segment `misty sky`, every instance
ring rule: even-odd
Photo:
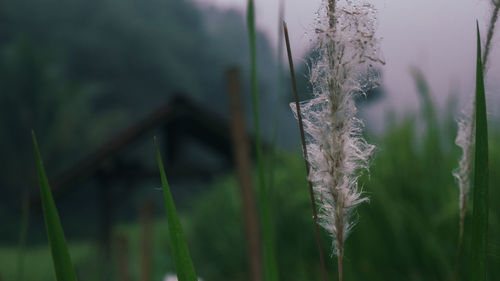
[[[476,44],[475,21],[478,19],[484,40],[488,22],[491,12],[488,0],[375,0],[373,2],[378,10],[378,35],[382,38],[381,47],[386,64],[383,68],[383,84],[388,92],[388,98],[384,103],[384,107],[395,109],[399,112],[416,107],[418,103],[414,84],[408,70],[412,66],[418,66],[427,77],[434,94],[434,98],[443,107],[450,92],[460,93],[460,102],[464,102],[467,96],[471,96],[474,89]],[[314,21],[321,0],[285,0],[285,19],[288,23],[295,60],[299,62],[310,44],[310,36]],[[255,0],[256,10],[256,21],[259,28],[266,32],[276,48],[278,37],[278,14],[279,0]],[[488,99],[496,101],[487,111],[496,115],[500,112],[497,98],[500,87],[500,79],[492,79],[500,76],[500,26],[498,26],[490,59],[490,66],[487,78],[487,87],[490,91]],[[246,0],[196,0],[206,5],[215,5],[222,8],[236,8],[242,10],[246,9]]]

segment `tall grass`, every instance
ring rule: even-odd
[[[286,24],[283,20],[283,29],[285,37],[287,53],[289,62],[291,80],[294,94],[296,115],[298,120],[303,153],[303,156],[305,161],[306,175],[308,178],[309,193],[311,201],[312,211],[313,215],[313,219],[315,226],[316,238],[318,245],[319,254],[322,272],[323,280],[326,281],[327,279],[327,275],[324,258],[322,247],[322,242],[320,233],[318,220],[317,213],[316,200],[314,194],[313,186],[311,180],[309,179],[310,169],[306,142],[302,117],[301,109],[299,100],[294,67],[293,60],[289,38],[288,29]]]
[[[32,132],[32,136],[40,187],[41,199],[43,210],[47,234],[51,251],[54,266],[57,280],[60,281],[76,281],[76,277],[67,246],[66,241],[55,204],[52,195],[44,168],[41,156],[39,150],[37,140],[34,132]]]
[[[459,118],[458,123],[458,131],[455,143],[462,149],[462,155],[459,161],[459,167],[452,172],[458,183],[459,189],[459,206],[460,210],[458,242],[455,269],[455,280],[457,279],[459,268],[463,242],[463,235],[464,231],[466,214],[469,201],[469,197],[471,182],[471,176],[473,168],[473,159],[477,119],[477,113],[476,100],[474,99],[471,109],[466,109]],[[484,47],[483,56],[477,59],[481,59],[481,75],[487,72],[487,65],[496,24],[498,20],[498,14],[500,7],[500,1],[492,1],[493,8],[488,27],[486,43]]]
[[[491,4],[493,5],[493,9],[489,24],[484,52],[482,59],[482,63],[483,73],[488,65],[488,59],[491,49],[491,45],[493,37],[495,31],[495,27],[498,20],[498,16],[500,8],[500,1],[498,0],[491,0]]]
[[[488,141],[488,134],[486,108],[485,91],[483,73],[483,68],[481,58],[481,45],[479,27],[477,25],[477,55],[476,78],[476,106],[475,110],[476,114],[475,156],[474,175],[474,189],[473,206],[471,254],[470,258],[471,266],[471,281],[482,281],[486,280],[487,272],[486,263],[487,265],[488,233],[488,200],[489,178]]]
[[[357,108],[355,102],[355,95],[363,91],[363,86],[359,81],[360,76],[368,76],[366,80],[371,81],[370,68],[379,63],[383,63],[379,57],[378,41],[375,35],[375,11],[373,5],[367,1],[357,1],[329,0],[323,2],[323,9],[316,28],[315,49],[318,55],[312,66],[310,80],[313,90],[313,98],[303,103],[303,116],[298,114],[299,107],[292,104],[292,109],[303,125],[307,138],[307,157],[311,167],[308,178],[313,184],[319,206],[319,216],[321,224],[332,236],[333,253],[337,256],[339,281],[343,281],[343,267],[344,243],[355,223],[355,208],[363,202],[368,201],[358,186],[358,180],[363,170],[368,170],[370,159],[375,147],[365,141],[362,135],[363,122],[356,117]]]
[[[154,143],[156,148],[157,162],[160,173],[165,204],[166,213],[172,247],[174,261],[178,279],[180,281],[196,281],[197,279],[196,273],[190,256],[188,247],[184,237],[184,234],[178,217],[165,172],[157,138],[155,136]]]
[[[249,0],[247,11],[247,22],[249,34],[250,50],[252,96],[255,140],[255,148],[257,159],[258,178],[260,206],[260,217],[262,226],[263,254],[263,270],[266,281],[276,281],[279,279],[274,250],[274,240],[272,232],[272,223],[269,205],[269,191],[266,185],[264,166],[263,160],[262,143],[260,129],[259,96],[258,92],[256,46],[255,18],[254,5],[253,0]]]
[[[363,169],[368,169],[374,147],[366,142],[361,133],[362,123],[356,117],[356,109],[353,98],[355,93],[362,88],[355,79],[365,69],[365,62],[382,63],[377,57],[377,41],[374,36],[373,7],[368,4],[350,6],[350,1],[328,0],[324,2],[327,17],[323,29],[317,29],[319,59],[314,63],[311,78],[315,97],[303,104],[299,103],[286,24],[284,28],[295,96],[294,110],[299,122],[315,223],[323,279],[327,280],[315,203],[319,203],[322,226],[332,234],[334,252],[338,259],[338,273],[340,281],[344,278],[343,258],[345,254],[344,243],[353,225],[354,208],[366,200],[358,186],[358,180]],[[428,222],[426,216],[420,215],[419,211],[440,202],[444,198],[426,198],[422,194],[430,191],[428,182],[424,182],[425,189],[408,182],[408,174],[419,180],[422,175],[433,175],[431,181],[444,179],[440,173],[429,170],[427,161],[436,157],[435,153],[444,156],[439,147],[441,137],[435,109],[430,96],[430,92],[421,72],[413,71],[421,95],[429,132],[426,138],[436,150],[425,150],[427,159],[421,160],[410,144],[413,137],[411,120],[402,125],[402,132],[388,132],[388,141],[395,141],[394,150],[401,150],[391,154],[376,170],[391,176],[396,181],[388,183],[383,181],[375,183],[391,191],[381,190],[375,195],[378,201],[373,211],[364,211],[368,218],[378,217],[381,221],[393,219],[409,225],[408,230],[389,221],[383,230],[377,230],[375,222],[370,222],[365,230],[375,237],[356,235],[360,238],[352,251],[367,253],[367,248],[378,245],[366,241],[382,241],[402,251],[396,252],[390,247],[386,247],[372,256],[371,262],[378,264],[376,259],[383,255],[399,259],[398,253],[410,255],[409,263],[415,266],[412,262],[414,249],[403,242],[401,237],[412,236],[430,241],[422,242],[422,259],[434,259],[435,264],[428,268],[440,268],[447,273],[450,267],[444,250],[430,257],[428,253],[440,245],[428,225],[437,225],[441,222]],[[486,281],[488,275],[489,181],[490,173],[488,133],[484,79],[484,73],[495,22],[498,16],[499,3],[494,1],[495,7],[487,38],[484,56],[482,56],[480,33],[477,25],[476,88],[473,114],[468,133],[476,133],[466,145],[474,145],[474,164],[466,167],[474,170],[473,185],[473,210],[470,251],[470,281]],[[266,281],[275,281],[279,279],[273,239],[269,186],[274,184],[274,178],[289,178],[288,171],[272,170],[272,180],[266,185],[260,129],[256,60],[254,9],[253,0],[248,1],[248,21],[251,57],[251,74],[260,204],[260,214],[262,223],[264,275]],[[32,131],[32,136],[39,180],[44,219],[57,281],[77,281],[59,217],[44,168],[35,135]],[[156,155],[162,184],[169,233],[178,281],[196,281],[197,277],[168,183],[157,139],[155,138]],[[461,191],[461,201],[459,251],[464,230],[467,189]],[[378,281],[376,274],[364,274],[370,266],[367,261],[357,268],[351,264],[345,268],[354,274],[359,270],[361,275]],[[375,273],[394,274],[398,269],[389,270],[383,266],[372,266]],[[24,245],[27,222],[22,227],[20,245]],[[422,206],[409,204],[420,197]],[[407,204],[395,201],[393,196],[400,196]],[[398,190],[399,186],[411,187],[405,193]],[[22,257],[18,277],[22,279]],[[208,216],[213,219],[220,223],[218,216]],[[284,232],[283,238],[294,233]],[[408,275],[419,280],[411,271]],[[300,106],[304,105],[304,119]],[[212,200],[222,200],[219,195]],[[415,235],[411,230],[421,231]],[[310,140],[306,144],[306,133]],[[208,215],[203,212],[203,220]],[[214,230],[219,234],[221,228]],[[294,195],[289,191],[286,196]]]

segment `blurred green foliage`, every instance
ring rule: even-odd
[[[358,212],[358,223],[346,243],[345,277],[349,280],[450,280],[453,274],[458,234],[458,188],[450,172],[456,167],[459,154],[457,149],[450,145],[442,147],[439,142],[432,144],[427,141],[434,135],[419,136],[416,129],[417,117],[409,116],[400,123],[392,125],[382,137],[372,137],[371,141],[379,146],[369,174],[360,181],[364,191],[370,198],[370,203],[361,205]],[[303,162],[299,154],[288,155],[284,153],[276,160],[275,177],[275,189],[271,191],[279,268],[283,280],[321,280],[320,271]],[[208,280],[244,280],[244,242],[242,238],[236,180],[230,177],[223,180],[197,202],[197,208],[188,215],[192,229],[188,233],[194,261],[200,274]],[[490,208],[490,219],[489,280],[498,280],[500,272],[496,265],[499,261],[498,250],[500,227],[498,221],[499,209]],[[491,163],[492,171],[500,164],[500,137],[498,133],[491,138]],[[464,258],[469,255],[470,224],[466,221]],[[460,280],[468,280],[468,259],[462,258]],[[328,261],[329,272],[337,272],[334,258]],[[499,190],[492,190],[490,200],[494,203],[500,196]],[[492,183],[500,180],[500,174],[492,172]],[[331,244],[325,243],[325,253],[331,253]],[[447,136],[446,142],[452,143],[453,139]],[[240,271],[232,270],[239,264]],[[438,138],[444,138],[446,134],[439,134]],[[324,241],[332,241],[327,236]]]
[[[370,203],[361,205],[358,211],[358,223],[346,243],[345,264],[345,277],[349,280],[450,280],[453,274],[458,234],[458,188],[450,172],[457,166],[459,150],[451,145],[442,146],[438,143],[430,144],[427,139],[432,136],[418,133],[416,124],[420,118],[416,115],[408,116],[398,123],[393,123],[382,136],[372,136],[370,141],[379,146],[369,174],[361,179],[362,188],[370,199]],[[229,175],[221,178],[209,189],[193,198],[189,204],[190,208],[181,213],[181,218],[196,270],[204,280],[247,280],[245,246],[237,182],[235,175]],[[303,161],[299,153],[279,152],[274,160],[274,189],[270,191],[272,207],[278,266],[283,280],[320,280],[321,277]],[[174,272],[166,224],[161,218],[154,226],[153,253],[154,276],[157,281],[168,272]],[[488,280],[499,280],[500,269],[494,265],[499,263],[500,211],[493,203],[490,209],[490,246],[488,252]],[[136,224],[117,226],[114,231],[128,237],[130,249],[130,274],[137,277],[139,273],[139,261],[140,229]],[[500,181],[500,173],[495,172],[500,164],[500,133],[491,129],[490,141],[491,177],[492,183]],[[87,251],[87,258],[81,258],[79,254],[75,254],[75,265],[80,280],[94,280],[93,272],[81,269],[91,267],[95,252]],[[459,280],[467,280],[469,269],[467,258],[470,251],[470,221],[466,219],[465,240]],[[9,260],[16,252],[6,249],[0,249],[0,260]],[[439,140],[452,144],[453,138],[440,129]],[[27,252],[26,259],[27,266],[33,263],[33,255],[41,251],[34,249]],[[490,202],[500,200],[499,190],[492,187],[490,195]],[[336,272],[335,260],[331,258],[327,260],[328,272]],[[331,252],[330,238],[325,236],[325,253]],[[0,272],[5,273],[11,270],[7,264],[1,264]],[[26,280],[41,280],[27,276]],[[452,126],[452,122],[438,126]]]
[[[209,105],[215,111],[226,111],[224,77],[225,68],[231,64],[248,65],[248,41],[243,17],[236,12],[211,10],[206,14],[185,1],[129,0],[82,1],[19,0],[2,2],[0,8],[2,29],[0,37],[0,154],[3,158],[0,179],[2,194],[0,208],[3,224],[10,227],[0,229],[0,235],[16,240],[18,236],[14,211],[22,205],[14,199],[21,190],[35,185],[35,173],[27,174],[26,163],[32,163],[29,134],[31,128],[44,133],[40,146],[51,172],[56,174],[90,151],[94,146],[123,126],[145,114],[175,91],[187,92],[200,102],[221,101]],[[372,201],[359,207],[357,225],[346,243],[344,267],[346,280],[449,280],[452,276],[458,236],[458,188],[451,174],[458,164],[459,150],[453,145],[456,128],[449,110],[443,114],[433,106],[424,79],[415,73],[424,103],[421,115],[408,115],[399,122],[394,122],[394,116],[388,118],[385,132],[379,136],[372,136],[370,142],[379,146],[369,174],[361,179],[362,188]],[[196,271],[205,280],[247,280],[245,247],[236,175],[225,175],[218,178],[210,189],[193,196],[181,216]],[[273,159],[273,187],[270,191],[278,266],[282,280],[320,280],[321,274],[303,162],[300,154],[280,151]],[[163,218],[154,225],[153,254],[154,281],[174,271],[167,225]],[[79,280],[97,280],[99,260],[94,242],[70,242],[69,247]],[[48,247],[27,247],[25,280],[54,280]],[[489,221],[490,246],[488,252],[488,280],[500,280],[500,268],[496,267],[500,259],[500,210],[491,203]],[[128,237],[130,273],[137,280],[140,270],[140,228],[136,223],[115,226],[114,233]],[[272,92],[274,72],[272,51],[261,33],[257,39],[259,74],[271,80],[260,79],[266,92]],[[0,253],[0,279],[15,280],[18,247],[1,245]],[[492,128],[490,138],[491,183],[500,182],[500,133]],[[273,111],[272,95],[262,99],[262,120],[270,120],[268,113]],[[469,255],[470,223],[467,219],[463,258]],[[467,280],[469,269],[467,259],[462,258],[460,280]],[[499,189],[491,188],[490,202],[500,199]],[[329,273],[337,272],[333,257],[327,263]],[[325,253],[331,252],[330,238],[324,236]],[[251,104],[247,94],[245,104]]]
[[[2,156],[0,179],[3,195],[0,199],[0,218],[12,227],[0,229],[0,238],[10,241],[17,241],[18,217],[10,214],[20,214],[21,196],[24,190],[36,191],[36,176],[34,172],[29,137],[30,129],[44,133],[40,138],[40,146],[47,168],[48,176],[52,180],[75,164],[113,134],[150,113],[177,93],[188,95],[201,104],[208,104],[210,109],[223,115],[227,112],[225,72],[228,66],[241,66],[242,77],[246,78],[249,53],[244,16],[237,11],[200,7],[189,1],[126,0],[122,1],[110,0],[97,1],[73,0],[65,1],[45,0],[1,1],[0,6],[0,152]],[[269,94],[274,88],[273,75],[276,62],[271,46],[262,33],[257,33],[260,82]],[[88,194],[88,199],[95,200],[93,194]],[[63,208],[62,214],[73,211]],[[242,79],[244,85],[249,84],[248,79]],[[71,234],[74,227],[68,226]]]

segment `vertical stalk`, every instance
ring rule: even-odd
[[[343,241],[344,223],[341,217],[340,220],[337,224],[336,234],[338,253],[338,271],[339,281],[343,281]],[[330,36],[335,36],[335,20],[336,0],[328,0],[328,6],[329,28],[333,34]],[[336,71],[335,60],[336,58],[334,57],[335,51],[336,46],[334,40],[330,40],[327,45],[327,52],[329,63],[331,73]],[[332,81],[332,80],[328,82],[329,84],[329,89],[330,93],[338,91],[338,81]],[[337,205],[336,207],[339,209],[338,214],[342,214],[344,207],[343,200],[339,198],[341,200],[335,200]],[[332,112],[336,112],[336,107],[332,108]],[[335,102],[332,102],[332,105],[335,106]]]
[[[344,228],[344,222],[341,216],[338,217],[337,229],[337,233],[338,261],[338,271],[339,281],[343,281],[343,242],[344,236],[343,238]],[[338,213],[342,212],[343,208],[344,208],[343,204],[339,204],[338,203],[339,209]],[[343,199],[339,201],[343,202]]]
[[[493,37],[494,32],[496,23],[498,19],[498,17],[500,6],[500,1],[495,2],[497,3],[494,2],[494,7],[492,15],[490,21],[488,29],[487,37],[483,56],[482,61],[483,62],[482,67],[484,73],[487,66],[488,58],[490,51],[491,42]]]
[[[320,258],[321,266],[322,270],[323,280],[326,281],[327,279],[327,274],[325,265],[321,239],[318,220],[317,217],[317,211],[315,199],[313,190],[312,183],[309,179],[310,166],[309,165],[307,149],[304,132],[303,123],[299,100],[294,68],[289,39],[289,36],[287,27],[286,22],[283,21],[284,32],[289,64],[296,107],[301,138],[303,152],[305,163],[306,170],[306,174],[308,179],[309,190],[312,208],[314,222],[315,226],[316,236]]]
[[[339,281],[343,281],[343,247],[339,247],[338,262],[338,267]]]
[[[262,226],[264,264],[264,273],[266,281],[274,281],[278,280],[278,272],[275,257],[272,233],[272,229],[269,206],[269,197],[265,182],[263,162],[263,156],[260,131],[259,106],[256,60],[256,37],[254,15],[254,4],[253,0],[249,0],[248,5],[247,24],[248,24],[250,47],[251,71],[252,98],[253,104],[253,110],[255,134],[255,148],[257,156],[258,176],[259,185],[260,205],[261,220]]]
[[[237,68],[232,68],[227,71],[228,87],[228,91],[231,113],[231,130],[233,142],[233,150],[234,160],[236,164],[240,190],[240,196],[242,204],[242,210],[244,221],[248,255],[248,263],[250,274],[250,280],[255,281],[262,281],[261,246],[257,214],[252,185],[251,168],[248,144],[248,138],[245,125],[243,108],[241,98],[239,77]]]
[[[128,262],[129,258],[128,249],[128,242],[126,236],[122,234],[120,234],[116,236],[116,240],[118,256],[118,271],[119,281],[128,281],[130,280],[128,270],[129,267]]]
[[[284,15],[285,7],[284,0],[280,0],[279,2],[278,27],[278,45],[277,43],[278,49],[277,57],[278,67],[278,93],[280,94],[277,96],[281,98],[281,95],[284,94],[285,90],[284,76],[283,61],[283,34],[281,31],[281,27],[282,23],[284,20]]]
[[[330,28],[334,28],[335,24],[335,20],[334,16],[336,3],[336,0],[328,0],[328,4],[329,20],[329,26]]]

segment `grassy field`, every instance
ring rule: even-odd
[[[349,280],[451,280],[454,268],[458,233],[458,188],[450,171],[456,168],[459,155],[458,147],[453,146],[453,122],[437,125],[434,132],[418,133],[416,123],[420,122],[423,116],[413,115],[396,124],[392,124],[382,136],[369,138],[371,142],[379,144],[369,175],[359,180],[371,203],[359,207],[358,222],[346,245],[344,271]],[[191,206],[196,206],[180,215],[197,273],[206,280],[247,280],[244,237],[236,176],[231,174],[218,179],[210,189],[194,197]],[[317,280],[321,278],[303,161],[299,152],[279,152],[275,162],[274,183],[270,195],[277,258],[280,276],[284,280]],[[168,227],[162,216],[153,225],[152,254],[151,264],[153,280],[160,280],[165,274],[174,270],[168,238]],[[89,242],[73,242],[69,236],[69,247],[79,280],[96,280],[101,270],[102,259],[97,256],[97,246]],[[25,281],[54,280],[52,263],[47,245],[27,249],[26,260]],[[140,259],[141,231],[137,224],[115,226],[113,233],[127,237],[129,249],[128,270],[132,280],[138,280],[140,275]],[[500,260],[500,209],[493,203],[490,208],[490,245],[488,253],[489,267],[488,280],[499,280],[500,270],[496,265]],[[0,269],[2,280],[16,280],[18,248],[9,246],[0,248]],[[500,173],[496,172],[500,164],[500,135],[491,128],[490,145],[491,182],[500,182]],[[470,219],[466,219],[464,253],[461,263],[461,280],[466,280],[469,272]],[[112,257],[106,265],[117,276],[117,256],[114,243]],[[335,259],[327,255],[327,269],[333,276],[336,269]],[[491,185],[490,202],[500,201],[500,192]],[[331,253],[331,244],[325,242],[324,253]],[[324,232],[324,241],[330,241]]]
[[[306,161],[311,167],[308,172],[315,192],[310,195],[303,158],[298,150],[282,151],[272,142],[272,149],[264,151],[259,124],[266,122],[260,112],[257,53],[253,0],[249,0],[247,17],[249,34],[255,157],[255,165],[244,169],[253,180],[258,212],[245,208],[242,212],[238,175],[234,172],[218,176],[208,188],[185,198],[191,207],[182,209],[179,217],[167,180],[157,137],[155,141],[164,203],[155,207],[167,212],[153,218],[145,211],[139,220],[113,226],[109,251],[103,251],[94,242],[73,240],[65,236],[46,176],[34,131],[33,139],[48,246],[30,245],[23,251],[9,245],[0,246],[0,279],[21,281],[44,280],[74,281],[78,280],[161,281],[166,275],[176,273],[180,281],[212,280],[251,281],[306,280],[327,280],[326,271],[340,281],[346,280],[473,281],[500,280],[500,240],[500,211],[494,203],[500,199],[500,191],[494,188],[500,177],[500,133],[497,121],[487,116],[479,26],[477,26],[476,87],[471,114],[459,131],[468,137],[462,147],[466,165],[459,177],[460,191],[454,176],[462,151],[454,145],[457,130],[453,105],[444,113],[436,107],[424,74],[416,69],[412,70],[421,103],[421,111],[400,116],[388,114],[383,134],[366,134],[364,126],[358,119],[356,96],[365,85],[357,77],[371,76],[373,64],[386,64],[379,56],[378,41],[375,37],[375,11],[371,4],[354,5],[349,1],[331,0],[323,2],[327,13],[319,21],[326,30],[316,29],[317,41],[310,79],[314,98],[303,102],[302,121],[307,138],[302,136]],[[252,269],[248,271],[245,237],[259,238],[255,248],[262,246]],[[500,3],[492,2],[494,9],[484,49],[488,53]],[[315,236],[310,199],[316,203],[323,230]],[[260,226],[253,232],[242,224],[250,212]],[[322,251],[327,254],[326,270],[318,258],[317,239],[322,235]],[[249,186],[243,198],[253,197]],[[295,110],[300,113],[298,94]]]
[[[49,248],[46,244],[41,246],[29,247],[25,253],[25,269],[23,274],[24,280],[55,280],[55,277],[52,260]],[[70,253],[75,264],[78,272],[91,271],[95,271],[96,248],[91,245],[93,244],[86,242],[79,242],[77,243],[70,243]],[[18,247],[10,245],[7,246],[3,245],[0,248],[0,271],[2,280],[18,280],[18,257],[19,251]]]

